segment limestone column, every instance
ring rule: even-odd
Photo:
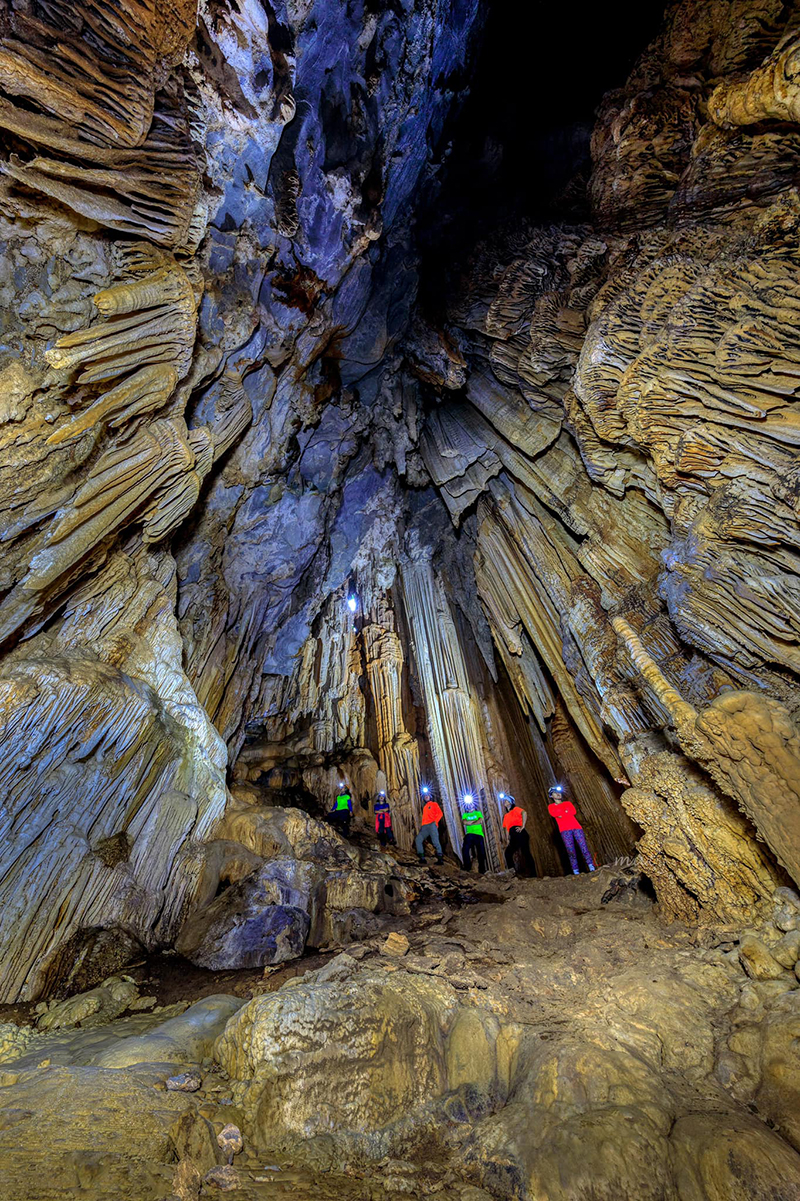
[[[382,599],[371,608],[368,622],[363,626],[362,635],[368,681],[374,705],[377,730],[377,759],[386,777],[388,795],[391,803],[395,836],[400,846],[407,849],[411,846],[419,821],[419,756],[416,741],[405,727],[401,693],[404,656],[401,642],[394,628],[394,618],[391,609]]]
[[[499,849],[499,817],[496,804],[488,793],[488,774],[485,760],[483,732],[478,707],[472,693],[463,652],[447,599],[440,580],[434,575],[429,552],[414,547],[401,568],[403,593],[427,715],[429,734],[442,805],[452,845],[460,850],[464,835],[459,802],[465,793],[472,793],[484,813],[488,862],[493,869],[501,868]]]

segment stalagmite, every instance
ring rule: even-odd
[[[743,691],[728,691],[716,698],[709,707],[698,712],[671,686],[626,620],[618,617],[611,620],[639,675],[671,716],[682,747],[745,812],[779,861],[800,884],[800,735],[788,711],[780,703]]]

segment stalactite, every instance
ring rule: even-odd
[[[328,753],[338,749],[364,746],[364,698],[359,686],[361,667],[357,633],[354,620],[344,604],[342,595],[336,592],[322,615],[318,632],[309,636],[303,647],[295,682],[290,688],[290,695],[295,698],[290,709],[290,720],[295,721],[302,715],[311,715],[313,722],[315,750]]]
[[[401,569],[404,602],[410,625],[416,664],[424,695],[430,736],[442,804],[452,845],[460,849],[463,834],[461,798],[468,793],[474,796],[484,813],[488,859],[495,869],[501,867],[498,804],[490,794],[480,718],[467,674],[463,653],[441,582],[434,573],[429,554],[412,543]]]
[[[17,153],[0,163],[0,172],[103,226],[193,254],[204,235],[208,215],[197,145],[199,109],[179,74],[170,76],[193,32],[196,3],[180,1],[170,6],[168,18],[158,3],[124,0],[112,10],[96,0],[74,5],[54,0],[35,18],[13,3],[5,36],[0,40],[0,78],[5,96],[0,100],[0,125],[25,141],[57,151],[59,158],[37,156],[25,162]]]
[[[387,791],[392,806],[393,824],[399,845],[408,849],[419,825],[419,753],[416,741],[405,728],[402,701],[402,677],[404,658],[402,643],[394,628],[393,612],[383,599],[372,606],[361,632],[364,648],[369,686],[373,701],[377,728],[377,759],[386,777]]]
[[[133,432],[100,457],[85,481],[48,530],[43,548],[32,559],[27,573],[0,605],[0,642],[9,639],[22,625],[58,597],[77,565],[101,547],[108,538],[133,521],[141,521],[145,542],[156,542],[165,537],[189,512],[199,496],[200,486],[213,461],[213,441],[207,428],[189,431],[182,419],[163,419]]]
[[[618,756],[605,735],[600,719],[600,698],[592,675],[580,659],[568,663],[559,611],[569,601],[572,583],[584,574],[567,546],[552,545],[545,524],[546,516],[532,497],[526,507],[519,499],[519,493],[502,480],[492,487],[493,502],[483,497],[479,504],[478,548],[476,574],[479,590],[490,614],[499,641],[505,642],[507,664],[511,655],[532,661],[525,674],[528,680],[542,680],[536,691],[523,698],[543,728],[543,719],[551,715],[553,702],[550,685],[544,682],[538,661],[543,662],[584,738],[616,779],[623,775]]]
[[[94,305],[106,320],[60,338],[46,353],[46,360],[59,371],[75,372],[76,383],[85,386],[120,381],[64,424],[59,424],[47,441],[55,445],[74,438],[93,427],[118,426],[162,408],[191,366],[195,335],[199,290],[188,274],[170,255],[146,243],[116,243],[113,252],[117,282],[95,294]]]

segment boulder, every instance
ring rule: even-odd
[[[675,1124],[670,1136],[670,1156],[673,1167],[678,1201],[800,1201],[800,1157],[791,1147],[759,1121],[739,1113],[704,1113],[683,1116]]]
[[[410,944],[408,938],[403,934],[393,931],[387,937],[383,945],[382,950],[383,954],[395,957],[403,957],[408,953]]]
[[[331,864],[342,867],[355,866],[359,859],[359,851],[339,836],[330,825],[313,817],[301,809],[254,807],[249,805],[229,808],[219,828],[219,836],[242,846],[262,859],[269,860],[284,858]]]
[[[217,1136],[217,1142],[219,1147],[226,1159],[228,1164],[232,1163],[233,1157],[242,1151],[244,1145],[241,1132],[237,1126],[231,1123],[227,1123],[222,1129]]]
[[[462,1007],[455,989],[443,980],[409,972],[359,969],[350,957],[343,954],[321,971],[291,982],[276,992],[254,998],[229,1022],[216,1047],[215,1057],[240,1087],[237,1094],[256,1142],[333,1135],[378,1155],[386,1151],[398,1130],[420,1127],[430,1118],[430,1105],[465,1083],[487,1096],[502,1092],[497,1052],[499,1025],[491,1015],[482,1012],[474,1021],[487,1054],[475,1056],[472,1068],[464,1047],[465,1029],[455,1021]],[[457,1040],[450,1054],[448,1047],[454,1030]]]
[[[780,963],[775,959],[763,941],[753,935],[745,935],[740,942],[739,951],[739,956],[742,967],[751,978],[760,981],[780,979],[783,975],[784,970]]]
[[[199,1074],[195,1072],[188,1072],[169,1077],[166,1081],[166,1090],[171,1091],[196,1092],[202,1087],[202,1080]]]
[[[241,1180],[237,1171],[231,1166],[226,1166],[215,1167],[209,1170],[204,1177],[204,1183],[214,1189],[218,1189],[222,1191],[237,1191],[241,1189]]]
[[[298,906],[267,904],[257,881],[231,888],[185,927],[178,942],[178,950],[197,965],[213,970],[259,967],[296,958],[303,953],[310,926],[310,919],[306,911]]]
[[[800,957],[800,930],[793,929],[783,934],[782,938],[771,949],[771,953],[775,960],[784,968],[791,972]]]
[[[395,874],[395,865],[376,853],[355,851],[326,825],[295,809],[261,809],[232,814],[225,826],[248,842],[237,859],[238,871],[258,853],[272,856],[242,878],[237,878],[208,904],[195,910],[185,922],[175,947],[195,964],[214,970],[266,966],[299,957],[307,943],[315,948],[344,943],[368,934],[370,915],[377,912],[407,913],[408,885]],[[221,841],[214,846],[228,848],[235,844]]]
[[[121,1014],[139,995],[135,982],[128,977],[120,976],[112,976],[98,987],[72,997],[52,1007],[38,1019],[37,1026],[44,1031],[84,1024],[91,1020],[94,1025],[109,1022]]]
[[[773,913],[773,923],[778,930],[785,932],[796,930],[800,924],[800,913],[790,904],[785,903],[775,906]]]

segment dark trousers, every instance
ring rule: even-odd
[[[595,870],[595,866],[587,845],[583,829],[573,829],[560,832],[570,861],[573,874],[579,874],[579,868],[576,847],[580,850],[587,867],[591,871]]]
[[[332,825],[338,828],[343,837],[349,838],[350,832],[351,814],[349,810],[335,810],[329,813],[327,819]]]
[[[486,870],[486,860],[484,836],[473,833],[467,833],[464,839],[462,849],[462,861],[464,870],[468,872],[471,870],[473,849],[476,852],[478,864],[479,873],[484,874]]]
[[[377,835],[379,843],[382,847],[388,844],[396,846],[395,839],[391,825],[386,825],[385,821],[379,818],[377,826]]]
[[[530,844],[528,832],[521,827],[512,827],[509,833],[509,840],[504,853],[505,861],[508,868],[513,868],[518,876],[529,877],[535,875],[535,869],[530,850]]]

